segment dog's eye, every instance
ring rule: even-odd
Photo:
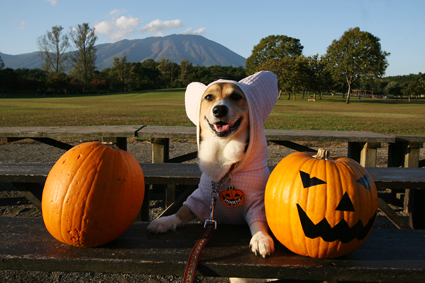
[[[214,96],[211,94],[207,94],[209,95],[206,95],[204,99],[208,101],[213,101],[214,100]]]
[[[235,101],[237,101],[243,98],[242,97],[240,94],[236,93],[232,93],[230,96],[231,99]]]

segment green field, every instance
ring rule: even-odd
[[[155,91],[115,94],[74,96],[19,98],[0,98],[0,126],[60,126],[75,125],[150,125],[189,126],[193,125],[186,116],[184,105],[184,89],[169,89]],[[317,99],[316,102],[309,102],[305,99],[289,100],[283,97],[277,102],[265,126],[266,128],[293,129],[333,130],[348,131],[372,131],[385,134],[394,134],[425,135],[425,100],[407,102],[406,100],[398,101],[387,99],[373,99],[363,98],[361,103],[357,97],[353,97],[350,104],[345,104],[345,99],[340,96],[325,95],[322,100]]]

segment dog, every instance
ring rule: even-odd
[[[193,192],[176,214],[160,218],[153,221],[146,227],[150,233],[162,233],[170,230],[174,230],[197,218],[203,221],[207,220],[211,214],[211,187],[215,185],[218,189],[218,200],[214,209],[214,219],[219,224],[239,224],[248,223],[252,236],[249,245],[253,253],[264,258],[274,252],[274,243],[268,232],[264,209],[264,192],[269,173],[267,166],[267,144],[263,130],[263,125],[278,97],[276,76],[270,72],[259,72],[238,82],[226,80],[219,80],[207,86],[200,83],[191,83],[187,88],[185,98],[186,111],[189,117],[197,126],[198,158],[202,175],[198,189]]]

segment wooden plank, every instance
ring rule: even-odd
[[[390,207],[389,206],[385,201],[380,198],[378,200],[378,207],[394,225],[399,229],[412,229],[412,227],[411,227]]]
[[[140,125],[123,125],[119,126],[68,126],[46,127],[0,127],[0,137],[39,137],[58,138],[56,137],[67,138],[92,137],[96,138],[107,137],[126,137],[128,138],[135,137],[135,133],[140,127]]]
[[[185,127],[163,126],[147,126],[138,131],[137,137],[144,138],[165,138],[186,139],[196,139],[196,127]]]
[[[123,137],[160,138],[191,139],[196,139],[196,127],[155,126],[126,125],[122,126],[72,126],[50,127],[0,127],[0,137],[94,137]],[[265,129],[265,134],[268,140],[317,141],[360,142],[395,142],[395,137],[366,131],[333,131],[311,130],[293,130],[271,129]]]
[[[425,143],[425,135],[396,135],[396,142],[399,141],[417,142],[418,143]]]
[[[145,175],[146,183],[155,184],[171,184],[194,185],[199,183],[201,172],[197,164],[173,164],[165,163],[161,164],[141,163],[141,166]],[[388,188],[407,188],[425,190],[425,168],[406,168],[384,167],[368,167],[367,170],[377,185]],[[54,163],[0,163],[0,182],[8,182],[12,183],[16,182],[29,183],[44,182]],[[272,171],[275,167],[271,166],[268,168]]]
[[[406,168],[384,167],[369,167],[365,168],[369,173],[377,186],[395,189],[397,188],[401,189],[405,188],[418,189],[422,190],[425,189],[425,168]]]
[[[422,282],[425,277],[425,247],[423,243],[425,231],[417,230],[373,229],[370,236],[362,246],[352,253],[337,259],[315,259],[294,254],[275,241],[276,250],[273,255],[265,259],[254,255],[248,247],[251,235],[247,226],[230,225],[219,225],[203,251],[196,275],[223,277],[274,278],[290,280],[345,281],[366,282]],[[0,245],[0,270],[13,270],[110,273],[165,275],[182,276],[188,256],[203,228],[201,224],[189,224],[175,232],[155,235],[148,234],[146,229],[147,223],[134,223],[126,232],[113,242],[98,248],[80,248],[67,245],[56,240],[47,232],[41,218],[0,217],[2,245]]]
[[[141,167],[144,173],[146,183],[153,184],[170,184],[195,185],[199,183],[201,172],[197,164],[171,164],[165,163],[161,164],[141,163]],[[55,163],[0,163],[0,182],[18,183],[41,183],[45,181],[50,170]]]
[[[311,130],[290,130],[268,129],[264,130],[267,140],[279,140],[302,141],[325,141],[348,142],[395,142],[395,137],[387,135],[377,133],[362,131],[333,131]]]

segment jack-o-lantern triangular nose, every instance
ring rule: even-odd
[[[350,211],[354,212],[355,210],[352,202],[348,195],[347,191],[343,196],[341,200],[336,209],[336,210],[343,211]]]

